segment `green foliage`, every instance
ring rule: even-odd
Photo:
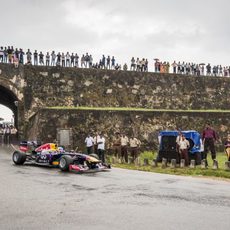
[[[150,163],[152,160],[153,162],[154,156],[154,152],[146,151],[145,151],[140,154],[140,158],[143,163],[144,159],[148,159]]]

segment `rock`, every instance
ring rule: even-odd
[[[144,160],[143,166],[148,166],[149,165],[149,161],[146,157]]]
[[[55,78],[59,78],[60,77],[60,73],[54,73],[51,75]]]
[[[211,167],[215,170],[219,169],[218,168],[218,161],[217,160],[213,160],[213,167]]]
[[[204,158],[201,162],[201,169],[206,169],[207,167],[207,162]]]
[[[108,80],[109,78],[109,76],[105,75],[103,76],[103,80]]]
[[[185,159],[181,159],[180,162],[180,168],[184,168],[185,166]]]
[[[107,89],[106,94],[110,94],[114,91],[112,89]]]
[[[128,164],[133,164],[134,163],[133,158],[129,156],[128,159]]]
[[[116,164],[117,162],[116,156],[115,158],[113,155],[112,160],[112,164]]]
[[[45,77],[48,77],[48,72],[40,72],[39,74]]]
[[[195,160],[191,160],[190,162],[190,166],[188,166],[192,169],[194,169],[196,166]]]
[[[158,163],[156,159],[153,159],[152,163],[152,167],[154,167],[154,168],[158,166]]]
[[[140,94],[143,96],[146,94],[146,90],[142,89],[141,88]]]
[[[226,161],[228,162],[225,162],[225,170],[230,171],[230,161]]]
[[[137,157],[134,162],[135,166],[140,166],[141,161],[140,163],[140,157]]]
[[[133,88],[135,89],[139,89],[140,87],[140,85],[134,85]]]
[[[160,167],[165,168],[167,167],[167,159],[166,158],[162,158],[162,166]]]
[[[67,82],[67,84],[69,87],[73,87],[74,85],[74,81],[70,80]]]
[[[170,169],[171,168],[173,169],[176,168],[176,159],[171,159]]]
[[[137,94],[138,92],[138,90],[133,89],[132,92],[132,94]]]

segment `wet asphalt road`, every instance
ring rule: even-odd
[[[11,160],[11,155],[12,151],[10,147],[0,147],[0,230],[16,229],[21,230],[26,229],[30,230],[33,229],[62,229],[69,230],[74,229],[93,230],[143,230],[148,230],[152,229],[161,230],[193,230],[197,229],[204,230],[216,229],[221,230],[230,229],[230,182],[209,179],[185,177],[165,175],[118,169],[113,169],[109,172],[102,172],[94,174],[85,174],[81,175],[72,173],[63,173],[56,169],[45,168],[29,166],[14,166]]]

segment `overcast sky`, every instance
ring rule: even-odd
[[[7,107],[0,104],[0,118],[1,118],[5,120],[2,120],[6,122],[11,122],[13,119],[13,112],[8,108]],[[0,120],[0,124],[2,123],[1,119]]]
[[[230,38],[229,20],[230,0],[138,0],[29,0],[0,0],[1,12],[0,29],[1,33],[0,40],[1,45],[5,46],[12,45],[19,48],[43,51],[77,52],[79,56],[87,52],[93,55],[94,62],[98,61],[102,54],[114,56],[119,64],[130,63],[131,56],[149,59],[150,71],[154,58],[158,58],[163,61],[182,61],[199,63],[201,62],[215,64],[230,65],[230,48],[229,44]]]
[[[17,47],[36,49],[44,51],[63,51],[78,52],[80,55],[86,52],[92,53],[95,62],[100,58],[102,54],[109,55],[114,55],[119,63],[127,62],[129,64],[132,56],[148,58],[150,67],[154,57],[164,61],[173,61],[200,62],[215,64],[230,65],[229,52],[230,54],[230,47],[228,43],[230,40],[229,18],[230,0],[143,0],[139,1],[131,0],[16,0],[0,0],[1,6],[1,18],[0,22],[1,34],[1,41],[2,45],[13,45]]]

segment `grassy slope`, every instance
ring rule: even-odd
[[[125,168],[125,169],[138,170],[151,172],[169,174],[177,175],[192,176],[204,176],[213,177],[226,178],[230,179],[230,171],[226,171],[224,167],[225,161],[227,160],[225,154],[223,153],[219,153],[217,154],[217,158],[219,165],[219,169],[217,170],[213,170],[212,167],[212,161],[209,154],[209,157],[208,155],[209,168],[207,169],[201,169],[201,167],[197,165],[195,169],[191,169],[188,167],[184,168],[180,168],[178,167],[175,169],[171,169],[170,166],[164,169],[161,168],[161,164],[158,164],[158,167],[154,168],[150,165],[148,166],[136,166],[133,164],[117,164],[113,165],[114,167]],[[143,158],[148,158],[151,165],[151,161],[154,157],[153,153],[149,152],[145,152],[140,155],[141,162],[143,163]]]

